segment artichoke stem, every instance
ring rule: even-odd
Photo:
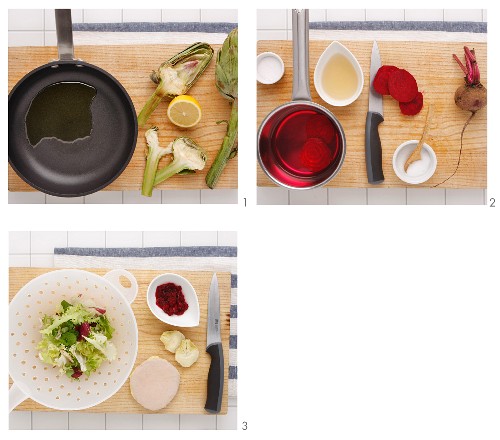
[[[162,84],[160,83],[151,97],[150,97],[138,116],[138,125],[141,126],[145,125],[150,116],[160,103],[164,96],[162,89]]]
[[[153,187],[157,168],[161,158],[161,154],[154,151],[149,153],[147,157],[145,170],[142,187],[142,195],[150,197],[152,196]]]
[[[184,169],[184,166],[180,165],[175,160],[160,170],[158,170],[154,179],[154,186],[156,186],[164,181],[169,178],[180,172]]]
[[[221,148],[220,148],[214,161],[206,176],[206,183],[209,188],[213,189],[216,185],[226,165],[230,158],[234,157],[234,155],[231,156],[238,133],[238,106],[237,99],[235,99],[232,104],[232,108],[229,122],[227,128],[226,134],[223,140]]]

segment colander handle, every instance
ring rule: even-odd
[[[138,292],[138,284],[136,278],[129,272],[123,269],[116,269],[111,271],[104,275],[104,278],[108,281],[131,303],[134,301]],[[132,285],[129,287],[125,287],[121,284],[120,277],[124,276],[130,283]]]
[[[15,383],[13,383],[9,390],[9,412],[11,412],[20,404],[29,397],[27,393],[26,393]]]

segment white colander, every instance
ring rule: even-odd
[[[131,273],[121,269],[113,270],[102,277],[86,271],[73,269],[63,269],[44,274],[27,283],[15,296],[9,305],[9,371],[14,383],[9,391],[10,412],[25,399],[30,398],[47,407],[60,410],[79,410],[94,406],[106,400],[118,391],[128,378],[136,359],[138,343],[138,332],[136,320],[130,305],[134,300],[138,290],[137,281]],[[99,369],[88,378],[83,374],[79,381],[70,379],[57,368],[44,363],[38,357],[37,345],[41,339],[40,331],[41,327],[40,318],[46,314],[52,315],[63,299],[69,300],[80,294],[85,299],[92,299],[98,307],[106,309],[106,314],[115,330],[112,340],[117,349],[117,360],[110,362],[104,361]],[[131,287],[124,287],[120,281],[122,276],[130,281]]]

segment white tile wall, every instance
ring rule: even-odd
[[[9,9],[8,14],[8,24],[9,22],[8,30],[11,31],[44,30],[44,10],[40,9]]]
[[[366,10],[362,9],[326,9],[327,17],[327,21],[364,21],[366,18]]]
[[[162,9],[162,22],[197,22],[201,21],[201,10],[197,9]]]
[[[106,247],[111,248],[136,247],[143,247],[143,236],[142,232],[136,231],[131,232],[121,231],[106,231]]]
[[[55,232],[31,231],[31,254],[52,254],[55,247],[64,247],[68,245],[68,232]]]
[[[54,429],[61,430],[61,429],[65,430],[69,428],[69,413],[65,412],[32,412],[32,430],[50,430]]]
[[[366,21],[404,21],[405,19],[404,9],[366,9]]]
[[[181,232],[177,231],[167,232],[45,232],[20,232],[9,233],[9,266],[28,267],[54,267],[53,248],[61,246],[100,246],[111,245],[121,247],[137,244],[144,241],[144,246],[197,246],[208,245],[233,246],[237,245],[236,231]],[[121,429],[167,429],[171,430],[186,429],[194,430],[203,429],[237,429],[237,418],[236,399],[229,399],[228,415],[215,416],[160,414],[137,414],[58,412],[39,412],[13,411],[9,417],[9,428],[17,430],[42,429],[84,430]]]
[[[230,231],[226,232],[220,231],[219,233],[218,231],[217,245],[220,246],[237,246],[237,233],[234,231]]]
[[[219,22],[238,23],[238,13],[237,9],[201,9],[201,22]]]
[[[405,21],[443,21],[444,17],[444,10],[438,9],[406,9],[405,12]]]
[[[427,204],[484,204],[486,199],[486,190],[481,189],[477,190],[427,190],[423,188],[400,188],[391,189],[373,188],[367,189],[331,188],[327,190],[301,191],[291,191],[281,188],[272,188],[258,187],[257,192],[257,203],[270,205],[285,204]],[[486,10],[477,9],[467,10],[414,9],[319,9],[310,11],[310,21],[319,21],[341,21],[389,20],[402,21],[441,21],[445,20],[454,21],[460,20],[471,21],[486,21],[487,15]],[[261,40],[267,39],[272,40],[291,39],[291,18],[290,11],[266,10],[257,10],[257,38]],[[326,31],[321,34],[324,39]]]
[[[145,231],[143,234],[144,247],[162,247],[181,246],[181,236],[180,232],[161,232]]]
[[[397,205],[406,204],[406,188],[368,188],[368,205]]]
[[[422,188],[407,188],[407,204],[412,205],[442,205],[446,204],[446,190],[437,188],[432,189]]]
[[[329,204],[342,205],[362,205],[367,203],[367,189],[363,188],[328,188],[329,196],[328,198]]]
[[[162,13],[161,9],[123,9],[123,22],[161,22],[162,18]]]
[[[290,205],[324,205],[328,204],[328,192],[327,188],[320,188],[311,190],[303,191],[290,191]]]
[[[69,412],[69,418],[68,425],[70,430],[102,430],[106,429],[106,415],[102,413],[87,413]]]
[[[69,231],[68,234],[68,247],[105,247],[106,243],[106,235],[104,231]]]
[[[444,10],[444,21],[468,21],[483,22],[483,10],[479,9],[455,9],[451,10]]]
[[[181,238],[181,246],[217,246],[217,232],[197,231],[188,231],[182,233]]]
[[[191,204],[238,203],[238,197],[237,190],[214,189],[203,196],[201,190],[171,191],[154,191],[152,198],[142,197],[139,191],[102,191],[82,198],[61,198],[49,196],[39,192],[21,193],[9,193],[9,203],[108,203],[112,204],[131,203],[136,204],[159,203]],[[72,18],[75,23],[83,22],[87,23],[124,22],[228,22],[237,23],[237,9],[105,9],[73,9]],[[56,45],[54,9],[37,10],[23,9],[9,10],[8,35],[8,46],[52,46]],[[286,11],[282,12],[286,21]]]
[[[261,205],[288,205],[290,198],[290,191],[283,188],[277,187],[257,187],[257,203]]]
[[[85,23],[118,23],[123,21],[123,10],[119,9],[86,9],[83,14],[83,18]]]
[[[216,416],[206,415],[183,415],[180,420],[180,429],[185,430],[215,430],[217,425],[217,421]]]
[[[106,416],[106,429],[115,430],[138,430],[142,429],[142,421],[143,419],[141,414],[133,414],[107,413]]]
[[[143,414],[143,430],[176,430],[180,429],[180,416],[172,414]]]

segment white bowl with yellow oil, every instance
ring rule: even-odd
[[[346,106],[354,102],[360,95],[362,91],[364,83],[364,76],[360,64],[351,52],[343,45],[335,41],[328,46],[322,54],[317,62],[314,74],[314,85],[320,97],[326,102],[334,106]]]

